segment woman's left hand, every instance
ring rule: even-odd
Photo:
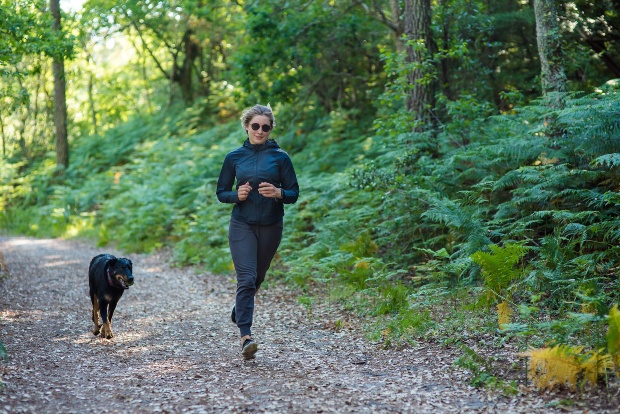
[[[258,192],[265,197],[272,198],[278,198],[278,200],[281,196],[281,192],[280,188],[277,187],[270,183],[266,182],[263,182],[259,184]]]

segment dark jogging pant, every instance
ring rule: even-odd
[[[254,304],[254,297],[265,278],[266,273],[281,241],[283,229],[283,220],[271,225],[249,225],[231,217],[229,228],[229,243],[231,254],[237,277],[236,301],[235,305],[237,326],[239,327],[241,336],[250,335],[253,318]]]

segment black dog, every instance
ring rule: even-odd
[[[114,311],[119,300],[122,296],[125,290],[134,283],[134,278],[132,274],[132,263],[129,259],[123,258],[118,258],[109,254],[102,254],[92,258],[89,268],[89,276],[90,296],[93,307],[92,312],[92,319],[94,323],[93,335],[98,335],[101,331],[101,336],[108,339],[113,337],[111,322]],[[100,314],[103,325],[99,322],[99,314]]]

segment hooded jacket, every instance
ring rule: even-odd
[[[295,172],[290,158],[286,152],[281,149],[275,140],[270,139],[264,144],[257,145],[251,144],[247,138],[242,146],[226,155],[218,180],[216,193],[219,201],[225,203],[234,203],[232,217],[247,224],[268,225],[277,223],[284,215],[284,204],[293,204],[298,200],[299,188]],[[258,191],[260,182],[267,182],[284,190],[284,198],[280,199],[264,197]],[[237,190],[239,186],[249,182],[252,189],[245,201],[239,201]]]

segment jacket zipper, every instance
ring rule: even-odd
[[[255,151],[255,171],[254,178],[258,177],[258,163],[259,151]],[[257,218],[256,223],[257,221],[257,225],[260,225],[260,207],[257,203],[256,207],[255,212]],[[257,196],[257,201],[261,201],[259,196],[258,198]],[[260,183],[257,182],[257,187]],[[258,193],[258,188],[256,190]]]

